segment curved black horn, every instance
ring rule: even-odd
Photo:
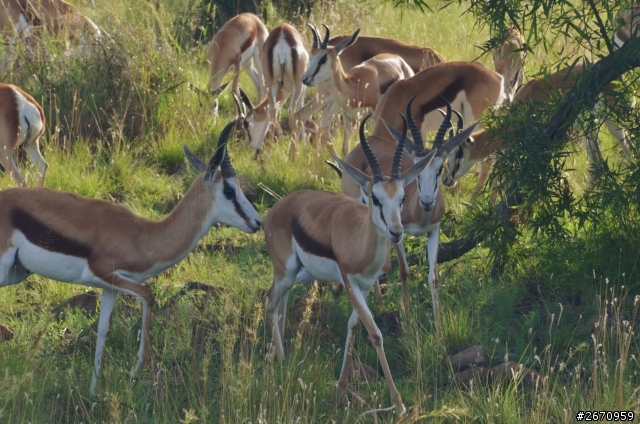
[[[233,93],[231,93],[237,109],[237,112],[240,118],[244,119],[245,115],[244,117],[245,114],[240,102],[235,93],[231,92]]]
[[[442,123],[437,133],[433,146],[434,149],[439,149],[442,145],[445,136],[447,131],[451,125],[451,119],[452,109],[450,103],[445,97],[441,96],[439,97],[445,101],[447,107],[447,111]]]
[[[233,121],[227,124],[221,133],[218,140],[218,147],[216,151],[210,160],[205,174],[205,180],[211,179],[214,175],[217,169],[225,159],[226,143],[232,128],[236,121]],[[234,170],[231,168],[232,172]]]
[[[254,111],[254,107],[251,101],[245,92],[240,88],[239,87],[239,92],[242,100],[244,104],[248,107],[250,112]]]
[[[325,37],[320,48],[325,49],[327,48],[330,35],[330,31],[327,25],[323,24],[322,24],[324,27],[326,32],[325,33]]]
[[[319,46],[320,41],[319,40],[319,36],[317,32],[316,28],[309,23],[307,23],[307,24],[311,30],[313,35],[313,42],[312,49],[317,49]]]
[[[390,181],[396,181],[401,179],[401,165],[404,146],[406,140],[407,130],[407,120],[404,115],[400,114],[403,120],[403,130],[401,138],[399,141],[393,157],[392,167],[390,177]]]
[[[453,109],[453,113],[457,116],[458,120],[457,125],[457,132],[455,133],[460,133],[464,128],[464,120],[462,116],[458,111],[454,110]]]
[[[231,163],[227,149],[225,154],[220,165],[222,175],[224,178],[228,178],[235,177],[236,173]],[[235,123],[235,121],[232,121],[224,128],[218,140],[218,149],[222,146],[226,145],[231,129]]]
[[[359,131],[361,145],[373,174],[374,179],[374,183],[384,182],[384,176],[381,169],[376,157],[368,143],[365,136],[364,129],[366,121],[372,116],[372,114],[368,114],[361,123]]]
[[[421,135],[420,130],[417,126],[411,111],[412,104],[416,96],[412,97],[407,105],[406,112],[407,117],[405,121],[406,123],[408,120],[408,125],[411,131],[412,136],[416,147],[415,152],[415,156],[419,157],[423,157],[427,155]]]

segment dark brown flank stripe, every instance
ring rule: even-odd
[[[257,35],[257,27],[254,27],[251,33],[249,38],[241,45],[241,53],[244,53],[253,43]]]
[[[454,100],[458,93],[464,89],[466,85],[466,80],[463,75],[455,80],[447,87],[443,91],[439,93],[435,94],[432,100],[427,102],[420,106],[419,111],[421,116],[423,116],[437,109],[437,108],[446,107],[446,103],[444,101],[440,96],[445,97],[450,103]]]
[[[326,246],[320,243],[307,234],[300,223],[294,218],[292,225],[292,233],[299,246],[307,253],[330,259],[335,261],[336,258],[332,249],[330,246]]]
[[[398,80],[396,79],[392,79],[384,83],[380,86],[380,93],[383,94]]]
[[[49,251],[76,257],[89,258],[92,252],[91,247],[71,239],[55,231],[48,228],[42,223],[25,211],[20,209],[14,209],[11,214],[12,223],[15,228],[23,233],[30,242],[44,249]]]
[[[237,196],[235,197],[234,197],[232,201],[236,212],[247,224],[247,225],[251,226],[251,223],[248,216],[246,215],[244,211],[239,204],[237,200]],[[236,192],[236,189],[231,187],[232,186],[228,183],[226,179],[223,179],[223,186],[224,190],[228,189],[232,189]]]
[[[297,46],[296,40],[294,38],[292,33],[288,31],[283,31],[285,40],[290,47],[291,45],[291,51],[292,67],[293,75],[296,75],[297,62],[298,58],[298,53],[295,46]]]

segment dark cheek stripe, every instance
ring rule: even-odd
[[[235,196],[232,201],[236,212],[250,227],[252,224],[249,218],[246,214],[237,200],[237,195]],[[228,189],[232,188],[229,183],[225,180],[223,180],[223,189]]]

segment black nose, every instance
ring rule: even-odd
[[[401,232],[396,233],[396,232],[389,230],[390,235],[391,235],[395,238],[399,238],[401,237],[403,233]]]
[[[255,222],[258,227],[261,227],[262,224],[261,220],[257,219],[256,218]]]

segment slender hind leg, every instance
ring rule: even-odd
[[[38,168],[39,177],[39,181],[38,183],[39,187],[43,187],[45,176],[47,170],[49,165],[45,160],[40,151],[39,144],[39,140],[37,137],[35,140],[26,142],[24,145],[24,149],[35,164]]]

